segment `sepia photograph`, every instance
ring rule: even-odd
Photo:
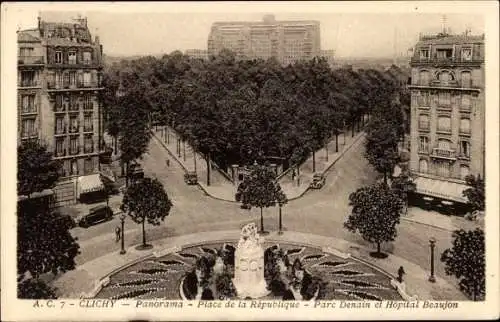
[[[437,318],[498,317],[498,3],[494,2],[381,2],[185,2],[2,3],[2,309],[2,320],[189,319],[202,320],[317,319]]]

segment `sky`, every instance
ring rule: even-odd
[[[396,54],[405,55],[418,39],[419,33],[435,33],[442,30],[444,15],[446,20],[446,26],[456,33],[462,33],[469,27],[474,35],[484,33],[484,20],[481,14],[467,13],[456,13],[456,6],[444,7],[448,10],[424,10],[414,6],[407,6],[394,13],[394,4],[385,3],[374,6],[375,2],[345,6],[323,3],[304,6],[301,2],[249,4],[243,2],[232,5],[215,5],[218,3],[188,5],[184,3],[170,4],[158,3],[140,6],[136,3],[121,4],[110,7],[95,6],[91,3],[82,6],[72,5],[62,9],[51,6],[28,6],[17,10],[18,17],[15,22],[19,29],[35,27],[39,11],[45,20],[67,20],[78,15],[87,16],[88,24],[93,35],[98,34],[106,55],[121,56],[171,53],[175,50],[198,49],[206,49],[208,36],[212,22],[220,21],[260,21],[265,14],[274,14],[276,20],[316,20],[320,21],[321,49],[334,49],[337,57],[392,57]]]

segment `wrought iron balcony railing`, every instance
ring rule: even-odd
[[[452,160],[456,160],[456,150],[437,148],[433,148],[431,155],[431,157],[445,159]]]

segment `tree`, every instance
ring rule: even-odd
[[[399,223],[403,205],[399,196],[384,183],[376,183],[370,186],[365,186],[350,194],[349,199],[349,204],[352,208],[351,213],[343,226],[351,232],[359,232],[364,239],[372,243],[377,243],[377,252],[370,255],[381,258],[388,256],[380,252],[380,245],[382,242],[393,241],[397,235],[396,225]]]
[[[135,223],[142,224],[142,250],[152,247],[146,243],[145,222],[157,226],[168,216],[173,205],[160,181],[147,177],[135,182],[128,187],[122,200],[121,210],[127,213]]]
[[[47,151],[47,147],[43,145],[37,140],[30,140],[22,143],[17,149],[18,160],[17,161],[18,170],[17,175],[17,183],[18,195],[27,195],[28,197],[35,192],[40,192],[46,189],[50,189],[54,187],[60,175],[61,164],[59,161],[53,160],[53,157],[51,153]]]
[[[55,299],[57,298],[54,287],[52,288],[42,281],[37,279],[26,279],[18,282],[17,291],[17,297],[21,299]]]
[[[485,294],[485,249],[484,230],[477,228],[473,231],[457,230],[453,232],[453,245],[451,249],[447,249],[442,253],[441,260],[445,265],[445,271],[447,275],[455,275],[459,282],[460,289],[468,295],[472,297],[475,302],[477,298],[483,298]]]
[[[468,198],[468,202],[474,212],[476,210],[484,211],[485,207],[485,187],[484,180],[479,175],[476,177],[472,175],[469,175],[465,178],[466,184],[470,187],[463,191],[463,195]]]
[[[263,217],[263,208],[274,206],[282,196],[281,197],[282,191],[280,185],[275,179],[275,173],[267,166],[254,164],[251,173],[245,177],[238,187],[235,197],[236,201],[240,202],[251,207],[256,207],[260,208],[261,222],[261,226],[260,233],[265,233]]]
[[[388,176],[392,175],[394,168],[399,161],[397,134],[394,129],[390,126],[389,122],[380,117],[374,117],[367,130],[365,145],[365,156],[369,162],[378,172],[383,174],[384,178],[384,182],[386,185]]]
[[[75,258],[79,253],[79,246],[69,230],[74,226],[74,222],[69,216],[59,214],[52,209],[46,198],[32,198],[18,202],[17,216],[18,220],[17,231],[18,238],[17,265],[17,270],[18,276],[23,276],[27,273],[36,280],[40,275],[51,272],[55,275],[75,268]]]
[[[398,177],[393,178],[391,183],[391,187],[401,199],[404,203],[405,207],[405,214],[407,213],[408,205],[408,199],[409,193],[416,191],[416,185],[411,174],[407,171],[403,171]]]

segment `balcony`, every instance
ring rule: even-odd
[[[33,79],[24,79],[19,82],[18,83],[18,87],[21,88],[32,88],[41,87],[41,82],[38,81]]]
[[[436,158],[451,160],[456,160],[456,150],[437,148],[433,148],[431,155],[431,157]]]
[[[56,127],[54,131],[54,135],[63,135],[67,134],[67,127],[65,126],[61,127]]]
[[[84,151],[85,154],[93,153],[94,152],[94,148],[93,145],[89,145],[91,146],[85,146]]]
[[[69,151],[69,155],[76,155],[80,154],[80,147],[75,147],[77,148],[71,148]]]
[[[77,69],[75,68],[82,69],[99,69],[103,68],[103,64],[97,61],[91,60],[79,60],[75,61],[70,61],[60,62],[50,61],[46,64],[48,68],[73,69]]]
[[[78,134],[79,132],[79,126],[70,126],[69,129],[69,133],[72,134]]]
[[[37,114],[38,109],[36,105],[30,105],[26,106],[22,106],[21,109],[20,114],[22,115]]]
[[[42,56],[18,56],[18,65],[21,66],[40,66],[44,65],[44,57]]]
[[[72,90],[93,89],[101,89],[101,84],[97,81],[84,82],[80,82],[80,81],[75,84],[63,82],[56,82],[51,81],[47,82],[47,87],[49,91],[61,91]]]
[[[484,58],[461,59],[461,57],[432,57],[434,58],[428,57],[412,57],[409,64],[430,65],[442,66],[445,65],[479,65],[484,63]]]
[[[66,149],[61,149],[57,150],[57,148],[54,153],[54,157],[65,157],[67,154]]]
[[[470,128],[459,128],[459,135],[464,136],[470,136],[471,134]]]
[[[83,130],[84,133],[93,133],[93,126],[89,126],[91,127],[84,127]]]

